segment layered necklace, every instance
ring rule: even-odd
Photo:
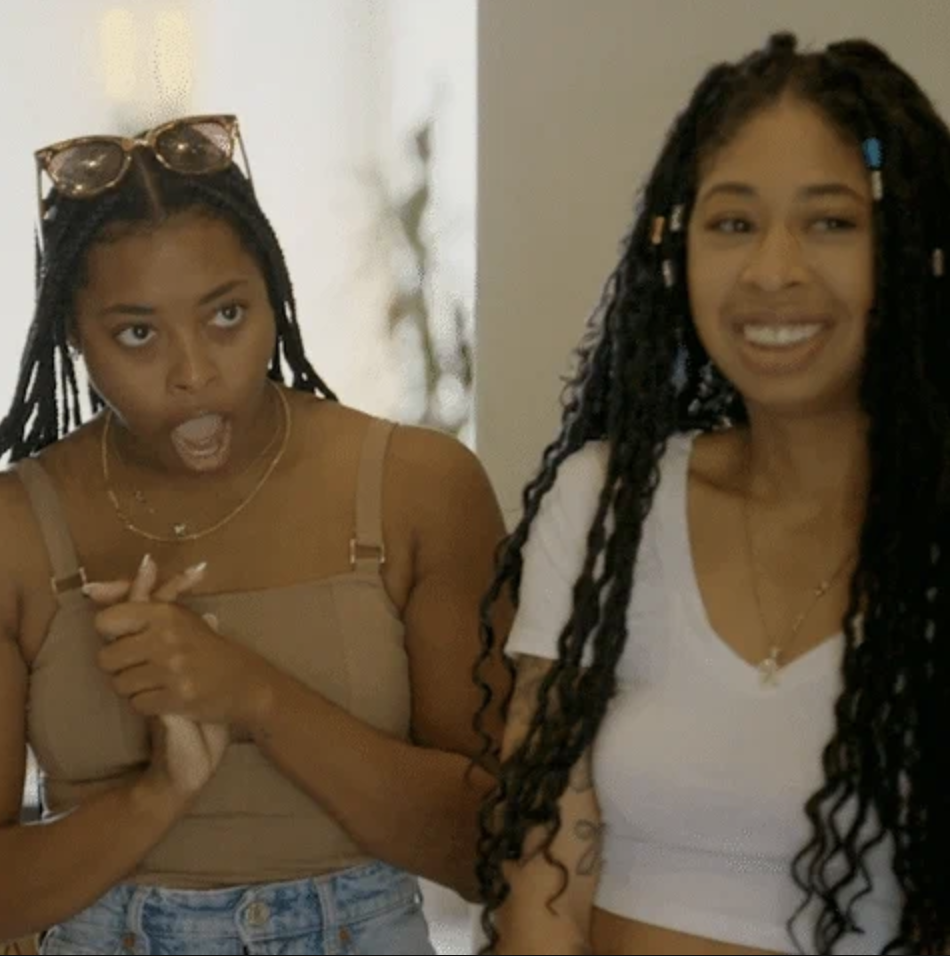
[[[220,519],[205,528],[194,528],[190,522],[180,517],[171,522],[169,534],[156,534],[136,525],[113,488],[109,461],[110,437],[113,415],[111,408],[107,411],[101,437],[101,462],[104,484],[110,501],[118,519],[126,530],[149,541],[164,543],[181,543],[201,539],[217,531],[229,523],[245,510],[258,495],[281,461],[288,447],[292,426],[292,415],[289,403],[282,391],[275,383],[268,379],[278,398],[283,414],[283,429],[274,435],[254,458],[232,481],[241,479],[268,454],[280,437],[280,444],[261,476],[248,493],[228,512]],[[131,499],[152,516],[156,514],[147,497],[141,489],[136,488],[131,491]],[[115,454],[118,460],[122,461],[118,446],[113,442]]]

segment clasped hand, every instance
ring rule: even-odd
[[[202,616],[177,603],[177,598],[200,582],[205,566],[196,566],[157,587],[158,568],[148,555],[133,582],[120,581],[87,585],[84,593],[103,608],[96,614],[95,627],[108,643],[99,651],[98,664],[111,677],[114,690],[129,701],[134,710],[144,716],[179,715],[197,722],[251,727],[259,717],[268,697],[267,682],[269,666],[260,656],[218,633],[213,615]]]

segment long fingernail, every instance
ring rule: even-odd
[[[89,582],[82,586],[81,591],[87,597],[94,598],[111,596],[116,590],[116,586],[105,583],[97,582]]]
[[[144,573],[152,568],[153,560],[151,556],[148,552],[143,558],[139,568],[139,574]]]
[[[186,569],[183,574],[189,583],[197,583],[203,576],[208,566],[208,562],[204,561]]]

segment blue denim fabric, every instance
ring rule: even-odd
[[[417,956],[435,954],[422,908],[422,898],[418,880],[383,863],[373,863],[324,877],[215,890],[175,890],[121,883],[88,909],[50,930],[42,942],[41,953],[77,956],[104,956],[108,954],[202,954],[206,956],[302,954],[378,954],[411,954]]]

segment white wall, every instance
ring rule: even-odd
[[[667,127],[704,71],[717,60],[734,58],[759,45],[776,29],[794,29],[804,41],[823,43],[849,35],[862,35],[880,43],[915,75],[950,117],[950,73],[946,65],[946,39],[950,33],[950,3],[940,0],[897,3],[892,0],[635,0],[522,0],[512,3],[486,1],[479,8],[478,407],[477,447],[494,480],[510,521],[517,519],[522,485],[534,473],[542,448],[557,433],[559,380],[617,255],[619,241],[631,218],[634,196],[651,166]]]
[[[200,80],[194,106],[199,111],[231,111],[241,117],[256,189],[284,247],[296,291],[301,324],[312,361],[343,401],[375,413],[400,417],[407,375],[400,350],[387,334],[387,307],[393,284],[392,267],[381,239],[378,200],[369,180],[381,174],[395,191],[408,185],[405,143],[415,125],[434,110],[437,114],[438,175],[434,224],[447,281],[466,291],[471,285],[474,260],[475,4],[470,0],[276,0],[267,3],[201,0]]]
[[[4,0],[0,25],[0,130],[4,131],[0,159],[0,249],[4,270],[4,320],[0,325],[0,407],[5,409],[15,382],[18,359],[31,316],[33,297],[33,227],[36,205],[33,151],[54,141],[94,131],[111,131],[122,122],[123,105],[108,94],[100,31],[101,20],[116,3],[109,0]],[[152,20],[150,14],[160,11],[167,16],[186,12],[190,4],[173,0],[132,0],[121,5],[142,22]],[[130,91],[147,113],[155,112],[160,96],[151,69],[139,68],[139,85]],[[138,38],[145,47],[152,38],[144,28]]]
[[[5,407],[14,385],[18,358],[31,316],[33,294],[32,227],[35,204],[32,150],[51,141],[94,132],[130,132],[186,112],[235,112],[241,119],[256,189],[282,243],[294,282],[301,324],[312,362],[345,402],[378,414],[398,414],[406,385],[402,355],[386,333],[386,308],[394,279],[380,239],[377,200],[367,178],[372,171],[399,182],[405,159],[395,145],[430,108],[436,108],[439,169],[434,221],[443,278],[471,302],[474,270],[475,0],[69,0],[4,0],[0,36],[0,121],[5,143],[0,159],[0,249],[6,269],[5,321],[0,329],[0,407]],[[170,24],[180,43],[172,55],[156,65],[160,23]],[[111,44],[104,25],[112,23]]]

